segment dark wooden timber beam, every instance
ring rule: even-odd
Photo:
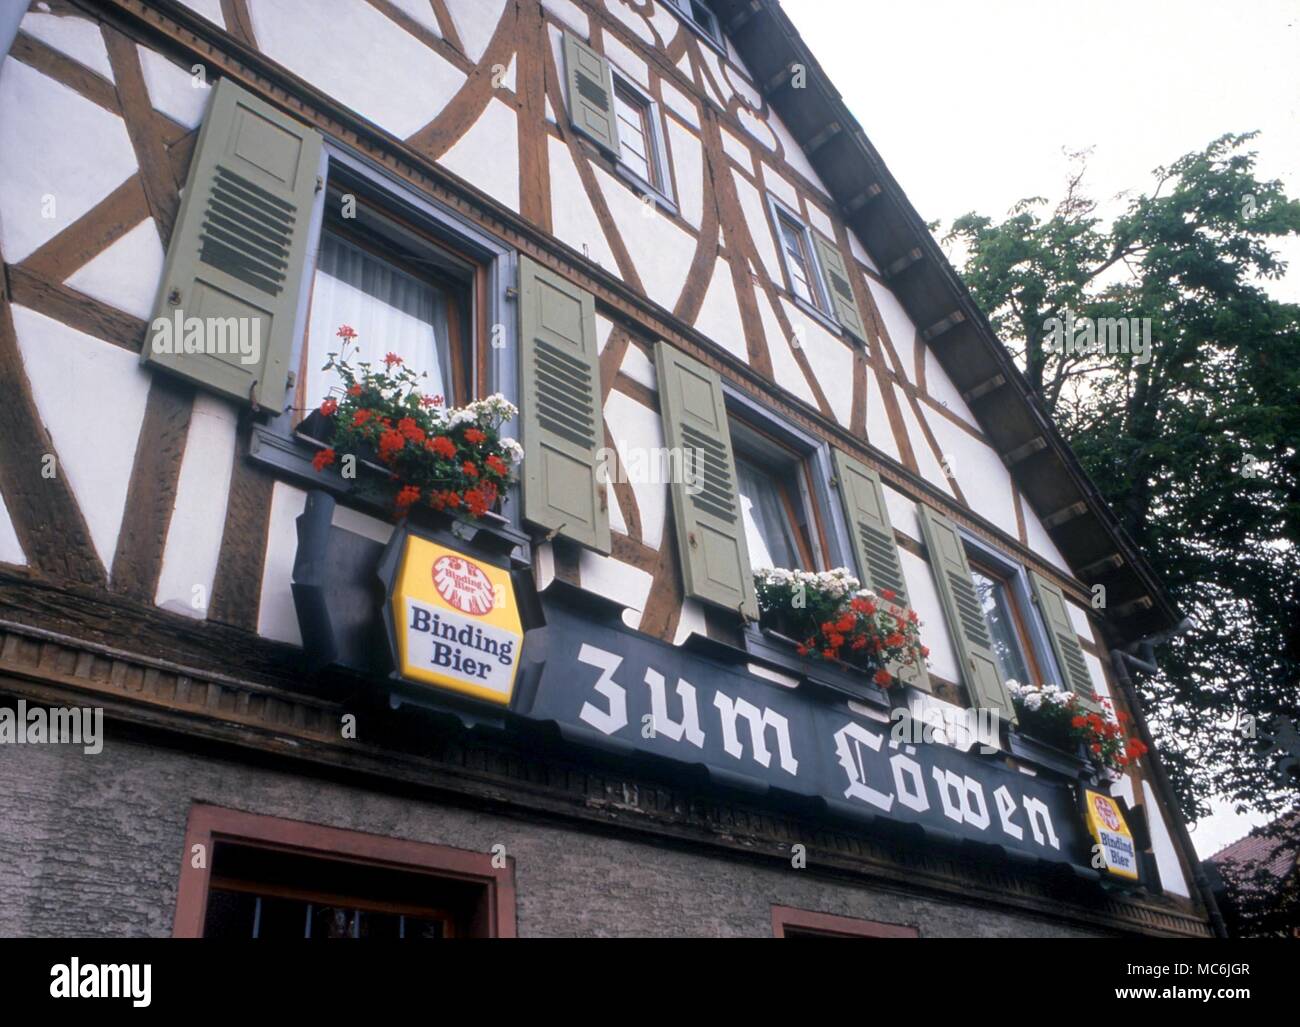
[[[1117,553],[1113,553],[1078,568],[1078,576],[1082,579],[1093,579],[1105,571],[1117,569],[1123,566],[1123,558]]]
[[[884,269],[884,277],[888,280],[897,278],[906,271],[915,267],[926,258],[921,248],[917,247],[911,249],[900,257],[887,264]]]
[[[929,342],[946,332],[966,321],[966,316],[961,310],[955,310],[939,321],[922,331],[922,337],[925,342]]]
[[[963,400],[969,404],[1002,387],[1008,383],[1005,374],[999,373],[978,384],[972,388],[962,393]]]
[[[1042,518],[1042,523],[1045,528],[1050,529],[1057,527],[1088,512],[1088,504],[1083,501],[1079,501],[1058,510]]]
[[[1006,466],[1012,467],[1033,455],[1046,449],[1048,445],[1046,439],[1041,436],[1036,436],[1025,443],[1003,454],[1001,458]]]
[[[842,208],[845,215],[850,216],[861,210],[882,194],[883,188],[877,183],[872,183],[847,201]]]

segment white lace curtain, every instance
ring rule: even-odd
[[[738,484],[751,565],[755,568],[799,568],[800,562],[788,516],[774,483],[763,472],[743,461],[737,461]]]
[[[328,396],[341,394],[342,384],[336,370],[322,370],[330,352],[338,352],[342,342],[336,334],[340,325],[350,325],[359,335],[349,346],[350,362],[356,371],[358,362],[369,361],[378,370],[387,353],[396,353],[411,369],[428,374],[419,387],[424,394],[452,399],[447,390],[449,365],[447,299],[441,290],[410,275],[339,236],[324,231],[313,288],[305,398],[308,411],[317,406]]]

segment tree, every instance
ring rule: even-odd
[[[1183,810],[1192,821],[1207,812],[1209,794],[1227,796],[1241,807],[1270,812],[1289,808],[1300,794],[1295,779],[1276,773],[1276,759],[1255,741],[1255,727],[1282,715],[1300,724],[1300,313],[1300,306],[1272,300],[1262,285],[1287,269],[1271,246],[1279,237],[1300,234],[1300,201],[1287,198],[1280,182],[1257,180],[1250,134],[1224,136],[1154,172],[1154,188],[1129,199],[1125,211],[1106,226],[1084,187],[1087,152],[1075,153],[1063,199],[1050,210],[1044,198],[1023,199],[1002,222],[972,213],[955,220],[945,240],[965,250],[963,277],[1083,464],[1195,627],[1160,650],[1161,673],[1140,682],[1144,704]],[[1150,346],[1144,353],[1137,333],[1148,325]]]

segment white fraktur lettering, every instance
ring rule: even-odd
[[[890,760],[897,797],[902,805],[919,813],[929,809],[929,801],[925,789],[923,768],[917,761],[902,753],[896,753]]]
[[[1006,786],[1002,784],[994,792],[994,796],[1002,829],[1006,833],[1018,840],[1023,840],[1024,834],[1023,829],[1012,821],[1011,817],[1017,810],[1015,800]]]
[[[1036,798],[1026,796],[1021,800],[1028,817],[1034,839],[1039,845],[1049,844],[1055,849],[1060,849],[1060,843],[1054,831],[1049,811],[1045,803]]]
[[[877,732],[871,731],[851,721],[834,734],[838,761],[847,774],[849,781],[844,793],[845,797],[859,799],[887,812],[892,808],[894,797],[881,792],[866,783],[865,762],[861,759],[860,746],[865,746],[876,752],[880,752],[883,739]]]
[[[695,688],[684,679],[678,679],[676,691],[682,703],[682,721],[673,721],[668,714],[665,681],[664,676],[652,668],[646,668],[645,681],[650,691],[652,722],[656,733],[664,735],[673,741],[680,741],[684,738],[698,748],[704,748],[705,736],[700,727]]]
[[[988,829],[990,819],[982,785],[976,780],[936,766],[931,773],[939,790],[941,802],[946,816],[959,823],[966,823],[980,830]]]
[[[743,716],[748,721],[753,759],[766,769],[770,764],[771,756],[766,744],[766,732],[769,728],[775,732],[781,769],[792,776],[797,774],[798,762],[793,755],[790,742],[787,719],[766,707],[761,710],[744,699],[732,700],[721,692],[716,692],[714,698],[714,705],[720,711],[724,750],[734,758],[740,759],[744,750],[737,733],[736,722],[738,716]]]
[[[589,702],[584,702],[579,714],[580,719],[605,734],[612,735],[628,724],[626,694],[624,689],[613,680],[613,674],[622,663],[622,657],[584,642],[578,654],[579,661],[601,669],[602,673],[593,687],[596,692],[606,697],[608,701],[608,710],[601,710]]]

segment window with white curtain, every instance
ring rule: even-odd
[[[426,376],[419,390],[428,396],[442,396],[447,403],[454,403],[451,351],[454,313],[449,293],[431,276],[421,277],[328,227],[322,233],[311,300],[304,393],[305,410],[310,411],[330,396],[340,396],[343,384],[336,370],[324,370],[329,354],[339,352],[343,341],[336,336],[340,326],[348,325],[358,333],[346,352],[353,368],[366,361],[379,370],[387,353],[397,354],[406,366]]]
[[[805,491],[804,470],[800,461],[791,453],[787,459],[774,459],[768,454],[737,446],[736,464],[738,489],[751,565],[755,568],[818,569],[817,548],[809,514],[809,499]],[[733,422],[733,442],[739,434]]]

